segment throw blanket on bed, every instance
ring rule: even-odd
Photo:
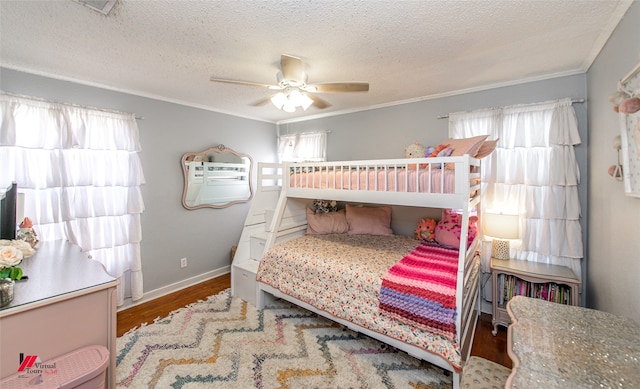
[[[456,313],[456,284],[459,252],[455,249],[434,244],[424,242],[401,260],[390,268],[383,278],[380,293],[379,311],[403,323],[413,325],[421,329],[432,332],[453,340],[456,333],[455,323]]]

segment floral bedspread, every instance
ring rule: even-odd
[[[381,283],[386,271],[413,250],[420,243],[413,238],[404,236],[380,236],[336,234],[332,235],[308,235],[276,245],[264,257],[260,264],[257,275],[257,280],[278,289],[282,292],[335,316],[441,356],[457,369],[461,368],[461,357],[458,344],[440,335],[425,331],[380,314],[378,309]]]

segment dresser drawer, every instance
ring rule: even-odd
[[[506,309],[502,308],[496,308],[494,319],[496,322],[503,323],[506,325],[510,324],[510,318]]]
[[[263,256],[266,243],[266,239],[261,237],[253,236],[250,239],[250,259],[261,260]]]
[[[257,263],[255,265],[251,259],[250,261],[245,264],[237,266],[234,265],[232,269],[232,277],[233,295],[237,296],[253,305],[256,303],[256,286]]]

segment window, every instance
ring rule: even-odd
[[[581,263],[583,256],[582,232],[580,223],[581,209],[578,194],[579,173],[574,148],[580,141],[575,113],[570,98],[558,101],[450,114],[449,119],[450,137],[463,138],[489,134],[489,139],[499,139],[495,151],[482,161],[482,211],[495,211],[520,215],[521,248],[512,251],[512,257],[532,261],[566,266],[572,269],[578,278],[582,278]],[[489,268],[483,261],[483,268]]]
[[[315,132],[292,134],[283,135],[279,136],[278,155],[279,162],[292,162],[313,161],[318,162],[326,160],[327,132],[323,131]]]
[[[2,169],[2,181],[17,182],[20,191],[24,193],[24,214],[32,219],[40,241],[65,239],[79,246],[86,253],[103,264],[109,273],[120,280],[117,292],[118,305],[123,305],[126,289],[134,301],[142,298],[143,290],[140,251],[141,231],[140,216],[144,209],[140,186],[145,182],[138,154],[140,148],[137,123],[133,115],[106,112],[99,110],[10,96],[3,93],[0,97],[0,116],[4,119],[0,124],[0,165]]]

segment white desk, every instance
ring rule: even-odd
[[[640,388],[640,326],[632,320],[601,311],[559,304],[520,296],[516,296],[506,305],[513,324],[509,325],[507,351],[513,362],[513,368],[506,385],[507,388],[545,388],[549,389],[580,388]]]
[[[0,310],[0,379],[18,372],[20,352],[26,355],[36,355],[45,361],[85,346],[94,345],[104,345],[110,352],[110,359],[107,374],[109,387],[115,387],[116,294],[117,280],[110,276],[99,262],[88,259],[87,255],[81,252],[79,247],[65,241],[39,242],[36,253],[32,257],[24,259],[20,266],[29,279],[25,281],[17,281],[14,290],[14,299],[11,304]]]

